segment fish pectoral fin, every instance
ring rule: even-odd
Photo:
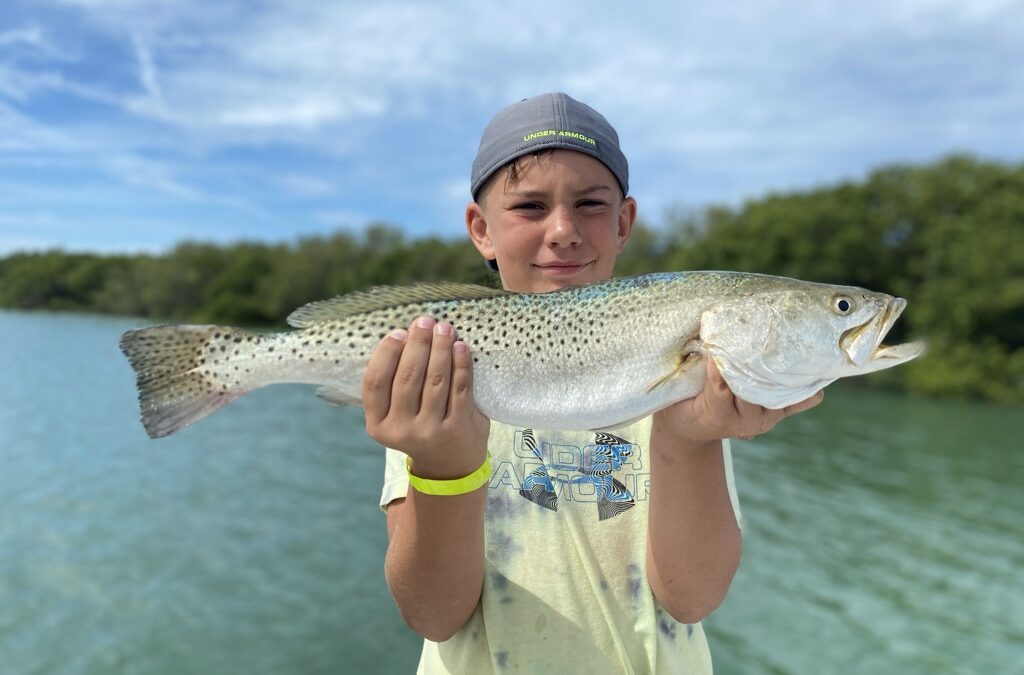
[[[676,366],[669,372],[665,375],[659,378],[647,387],[646,393],[650,393],[671,380],[683,374],[703,361],[703,354],[699,351],[695,349],[690,349],[683,352],[677,359]]]
[[[325,385],[320,387],[316,391],[316,395],[331,404],[341,406],[361,406],[361,399],[358,397],[337,386]]]

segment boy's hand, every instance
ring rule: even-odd
[[[654,422],[682,443],[695,446],[727,438],[743,438],[749,440],[755,436],[769,431],[785,417],[814,407],[823,400],[823,390],[805,400],[782,409],[774,410],[744,401],[734,395],[722,377],[713,359],[708,357],[707,372],[704,388],[696,397],[681,401],[655,413]]]
[[[420,317],[405,331],[395,331],[381,342],[371,357],[362,381],[362,398],[368,435],[381,444],[401,451],[412,458],[412,471],[417,476],[441,480],[459,478],[473,472],[485,459],[490,420],[477,409],[473,399],[472,359],[464,342],[456,341],[453,327],[446,322],[435,323],[430,317]]]

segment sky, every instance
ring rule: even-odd
[[[539,1],[355,2],[236,0],[4,0],[0,7],[0,254],[57,247],[73,251],[158,252],[186,239],[215,242],[284,241],[387,221],[412,236],[463,236],[470,167],[484,125],[504,105],[545,91],[564,91],[600,110],[618,130],[643,220],[657,226],[671,213],[859,179],[883,164],[930,162],[957,151],[1011,163],[1024,160],[1024,0],[923,0],[667,2]]]

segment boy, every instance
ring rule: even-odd
[[[472,401],[472,358],[449,324],[420,316],[407,331],[397,331],[380,343],[365,373],[362,396],[368,435],[389,448],[382,506],[386,509],[389,540],[385,575],[404,620],[425,639],[419,670],[426,673],[711,673],[710,656],[699,621],[720,604],[739,563],[741,545],[726,438],[762,434],[787,415],[815,406],[822,394],[782,411],[767,410],[735,399],[710,361],[703,393],[610,433],[583,431],[576,433],[513,428],[484,418]],[[474,165],[466,223],[472,241],[511,292],[537,293],[609,279],[635,221],[638,206],[628,194],[628,166],[614,130],[598,112],[563,94],[548,94],[519,102],[498,113],[485,130]]]

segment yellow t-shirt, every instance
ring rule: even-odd
[[[458,634],[441,644],[425,640],[418,671],[429,674],[546,673],[601,675],[608,673],[712,673],[710,655],[701,624],[680,624],[659,606],[646,579],[647,510],[650,480],[649,446],[651,417],[608,432],[554,432],[517,428],[492,421],[489,442],[493,465],[485,514],[485,579],[480,604]],[[404,454],[388,449],[381,506],[406,496],[408,488]],[[723,443],[726,476],[733,508],[740,522],[728,441]]]

